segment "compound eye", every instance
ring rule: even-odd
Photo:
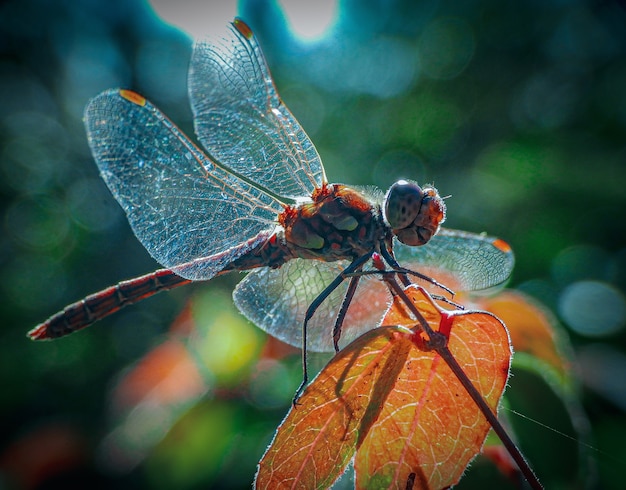
[[[424,197],[424,193],[420,186],[413,182],[409,182],[404,180],[400,180],[393,184],[389,189],[386,195],[384,207],[385,217],[392,229],[401,229],[410,226],[415,220],[419,214],[422,203]]]

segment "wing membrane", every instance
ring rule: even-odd
[[[419,247],[409,247],[394,239],[394,254],[399,263],[403,266],[422,273],[425,268],[440,270],[452,276],[457,284],[458,291],[477,291],[487,289],[501,284],[507,280],[513,270],[514,262],[514,255],[509,246],[501,240],[490,236],[448,229],[441,229],[427,244]]]
[[[278,95],[259,45],[249,29],[242,21],[236,20],[229,28],[228,34],[222,39],[213,38],[197,42],[194,46],[189,73],[189,94],[194,116],[196,134],[208,153],[221,164],[280,197],[293,199],[310,196],[311,192],[325,181],[323,167],[315,147],[300,125],[280,99]]]
[[[186,263],[180,275],[194,280],[211,278],[229,261],[244,253],[255,244],[255,237],[266,234],[276,226],[276,217],[283,209],[281,204],[273,198],[218,167],[208,158],[168,119],[152,104],[133,92],[110,89],[91,100],[85,111],[85,121],[90,147],[105,182],[126,213],[132,228],[138,238],[154,258],[165,267],[173,269]],[[219,260],[197,260],[219,254]]]
[[[330,263],[300,259],[295,259],[286,263],[279,269],[257,269],[249,273],[238,285],[233,293],[235,304],[246,317],[269,334],[285,342],[298,347],[302,347],[302,328],[306,310],[311,303],[350,262],[344,261]],[[339,347],[344,346],[365,332],[378,326],[387,307],[390,297],[386,287],[377,277],[363,276],[345,319]],[[334,324],[348,285],[346,279],[320,306],[308,324],[307,337],[309,350],[320,352],[330,352],[334,351],[332,333]]]

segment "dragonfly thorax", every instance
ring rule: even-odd
[[[284,239],[295,257],[328,261],[345,259],[350,260],[373,251],[377,245],[388,233],[388,229],[383,221],[379,206],[352,188],[339,184],[325,184],[313,193],[312,201],[289,207],[279,216],[279,222],[284,229]]]
[[[415,182],[400,180],[393,184],[387,192],[384,202],[384,212],[385,218],[393,233],[402,243],[412,246],[424,245],[437,233],[445,218],[445,203],[435,188],[430,186],[421,187]]]

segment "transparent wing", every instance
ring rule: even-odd
[[[461,231],[446,229],[441,229],[425,246],[411,247],[394,240],[394,255],[401,265],[410,269],[428,274],[430,269],[441,271],[452,277],[456,288],[460,291],[477,291],[496,286],[507,280],[511,273],[514,265],[514,255],[509,245],[503,240],[485,235],[480,235]]]
[[[224,166],[277,195],[291,199],[310,196],[311,192],[325,181],[324,171],[318,154],[312,142],[279,97],[258,43],[247,25],[237,18],[224,38],[199,41],[194,46],[189,73],[189,94],[194,116],[196,134],[210,155]]]
[[[154,258],[165,267],[172,269],[189,279],[209,279],[222,269],[224,265],[251,248],[276,227],[276,215],[284,210],[280,202],[215,165],[153,105],[137,94],[123,90],[109,90],[92,99],[85,110],[85,123],[92,152],[105,182],[126,213],[132,228],[138,238]]]
[[[249,273],[238,285],[233,294],[235,304],[246,317],[269,334],[285,342],[298,347],[302,347],[302,327],[306,311],[311,303],[341,272],[350,262],[344,261],[330,263],[299,259],[295,259],[286,263],[279,269],[257,269]],[[340,340],[340,347],[344,346],[367,331],[378,326],[390,300],[390,296],[385,285],[380,280],[378,276],[362,276],[358,287],[345,319]],[[307,337],[308,350],[320,352],[330,352],[334,350],[332,333],[336,317],[346,292],[350,280],[346,279],[320,306],[308,324]]]

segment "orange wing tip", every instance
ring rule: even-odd
[[[497,238],[492,242],[493,246],[497,248],[499,250],[504,253],[510,253],[512,250],[511,246],[505,241],[501,239]]]
[[[121,89],[119,92],[120,96],[129,101],[137,105],[141,106],[145,106],[146,102],[147,102],[145,98],[135,92],[129,90]]]
[[[243,20],[239,18],[235,18],[233,24],[238,31],[246,38],[248,39],[252,39],[253,35],[253,33],[251,29]]]
[[[48,340],[52,338],[48,334],[47,326],[45,323],[39,325],[33,329],[28,332],[27,335],[31,340]]]

